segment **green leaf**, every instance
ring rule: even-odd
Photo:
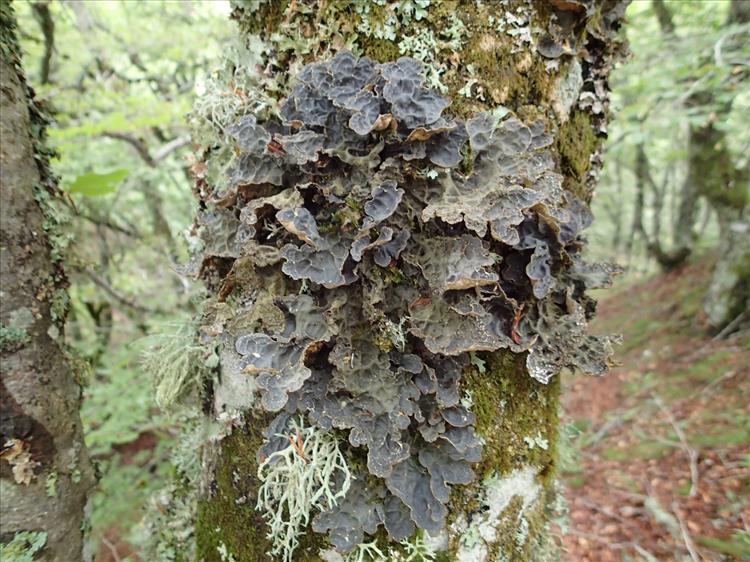
[[[105,174],[100,174],[93,172],[86,173],[78,176],[67,186],[68,193],[80,193],[85,196],[90,197],[99,196],[114,192],[119,184],[128,174],[130,170],[121,168]]]

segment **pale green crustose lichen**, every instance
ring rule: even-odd
[[[468,528],[461,537],[457,556],[458,562],[475,562],[487,560],[492,546],[498,540],[497,527],[501,524],[504,512],[514,498],[518,496],[521,500],[521,508],[517,521],[515,541],[517,546],[522,546],[528,537],[528,522],[525,515],[528,511],[539,499],[542,489],[541,485],[537,482],[537,471],[530,467],[514,471],[506,477],[502,477],[495,473],[486,478],[483,483],[484,496],[481,500],[484,510],[473,514]]]
[[[9,348],[19,344],[26,343],[29,337],[25,328],[10,325],[0,324],[0,349]]]
[[[538,447],[546,451],[549,447],[549,441],[542,435],[540,431],[537,431],[537,434],[534,436],[527,436],[523,439],[527,446],[531,449]]]

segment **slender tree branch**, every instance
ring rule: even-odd
[[[157,313],[161,313],[162,311],[143,306],[135,302],[131,299],[123,295],[109,284],[106,280],[90,269],[83,269],[82,271],[91,281],[102,289],[116,301],[124,305],[137,311],[152,314]]]
[[[171,140],[166,143],[157,150],[153,156],[150,152],[147,143],[142,139],[131,134],[114,131],[107,131],[102,134],[102,136],[125,142],[132,146],[136,151],[140,157],[149,167],[153,168],[157,167],[158,163],[163,160],[172,153],[189,144],[190,140],[189,135],[182,135]]]
[[[138,239],[142,237],[140,233],[135,230],[119,225],[115,223],[100,219],[87,215],[79,213],[77,216],[95,225],[99,225],[133,238]]]
[[[170,154],[189,144],[191,139],[189,135],[184,135],[175,138],[165,144],[156,151],[153,157],[153,161],[159,162],[166,158]]]
[[[653,0],[652,5],[662,32],[667,35],[671,35],[675,33],[675,28],[671,11],[667,7],[664,0]]]
[[[121,562],[121,558],[117,549],[115,545],[104,536],[103,535],[102,540],[103,544],[105,545],[112,555],[115,561],[116,562]]]
[[[49,8],[50,0],[41,0],[31,4],[34,16],[40,27],[44,37],[44,52],[41,60],[40,71],[40,80],[42,84],[46,84],[50,83],[50,78],[51,60],[54,49],[54,39],[55,25]]]
[[[682,538],[686,548],[693,562],[700,562],[701,559],[696,551],[694,543],[682,516],[676,501],[672,501],[672,510],[678,521]]]
[[[155,167],[156,163],[151,155],[145,142],[133,135],[126,133],[111,131],[103,132],[102,136],[126,142],[134,148],[142,160],[150,167]]]

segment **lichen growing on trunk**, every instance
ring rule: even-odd
[[[221,348],[221,378],[214,390],[214,417],[238,409],[243,419],[230,436],[205,452],[205,485],[197,522],[198,553],[202,560],[270,560],[267,532],[257,511],[257,463],[296,441],[287,423],[297,411],[339,441],[354,480],[342,502],[316,515],[294,554],[294,560],[345,560],[380,552],[392,559],[408,559],[402,540],[423,538],[435,560],[539,560],[539,545],[546,545],[546,503],[554,484],[559,370],[572,366],[598,375],[605,369],[610,342],[582,332],[594,306],[584,289],[606,284],[612,269],[583,264],[581,231],[589,222],[587,206],[598,171],[597,153],[606,124],[606,77],[619,45],[615,35],[625,2],[504,3],[501,9],[480,3],[444,0],[418,3],[325,2],[315,6],[269,2],[234,2],[234,15],[243,33],[245,53],[230,60],[254,60],[259,75],[232,63],[222,73],[234,97],[227,114],[213,102],[199,104],[196,171],[204,252],[196,267],[214,297],[206,304],[203,337]],[[250,377],[245,397],[227,400],[223,387],[235,389]]]

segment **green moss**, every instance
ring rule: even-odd
[[[702,433],[691,437],[691,442],[696,445],[714,449],[729,447],[741,446],[750,442],[750,420],[746,419],[737,421],[741,423],[744,421],[746,427],[721,428],[707,433]]]
[[[714,551],[732,556],[740,560],[750,560],[750,539],[747,534],[737,533],[727,540],[713,537],[701,536],[695,537],[696,542],[701,545]]]
[[[516,533],[519,525],[500,525],[497,529],[497,536],[496,541],[490,546],[488,560],[495,560],[499,559],[514,560],[517,558],[511,558],[517,549],[516,544]],[[521,496],[516,496],[510,502],[500,516],[500,521],[509,521],[518,522],[523,513],[523,505]]]
[[[0,559],[4,561],[13,562],[34,562],[37,553],[42,550],[47,541],[47,533],[42,531],[36,532],[21,531],[14,534],[9,543],[0,543]]]
[[[544,515],[545,501],[538,501],[524,511],[522,497],[515,496],[499,517],[501,524],[496,527],[496,541],[489,546],[489,553],[487,560],[493,561],[516,562],[538,561],[541,559],[534,555],[535,545],[545,543],[542,539],[546,532],[546,519]]]
[[[241,562],[252,560],[265,560],[270,543],[265,536],[266,529],[263,519],[254,509],[254,499],[257,494],[257,482],[254,476],[257,470],[256,452],[262,441],[259,431],[246,428],[235,430],[221,442],[214,475],[215,481],[210,485],[209,497],[199,501],[196,527],[197,559],[206,562],[222,562],[218,549],[222,543]],[[236,482],[233,473],[241,475]]]
[[[590,156],[598,147],[600,142],[591,126],[589,113],[574,109],[569,120],[561,126],[555,141],[556,147],[560,157],[560,165],[565,178],[563,187],[587,202],[592,195],[588,192],[585,181],[586,175],[590,167]]]
[[[680,295],[679,299],[675,299],[678,303],[681,318],[686,319],[694,319],[699,313],[702,306],[702,300],[705,295],[706,287],[701,284],[688,286],[683,295]]]
[[[441,551],[436,554],[435,558],[435,562],[453,562],[454,558],[452,554],[448,551]]]
[[[510,52],[512,47],[507,41],[502,41],[494,30],[488,29],[473,36],[462,54],[463,60],[475,70],[473,77],[477,79],[477,84],[485,93],[485,97],[490,106],[501,104],[517,111],[525,106],[541,104],[549,88],[551,77],[547,72],[542,61],[527,54],[528,58],[522,58]],[[462,117],[483,108],[467,99],[466,103],[457,103],[454,111]],[[459,85],[452,81],[448,81],[449,87]]]
[[[483,357],[487,363],[486,373],[482,374],[475,368],[467,369],[462,388],[471,393],[474,403],[471,409],[477,417],[476,430],[485,441],[483,456],[476,471],[482,479],[496,471],[501,475],[507,475],[518,467],[539,466],[544,476],[553,476],[555,469],[557,439],[559,376],[546,385],[540,383],[529,376],[525,368],[525,356],[506,351],[500,351]],[[548,443],[547,448],[528,446],[526,439],[537,436]]]
[[[681,399],[695,394],[697,388],[714,380],[727,369],[726,365],[730,363],[733,356],[731,352],[725,351],[717,351],[679,370],[674,371],[663,383],[663,393],[665,397],[672,399]]]
[[[750,254],[746,254],[745,257],[737,262],[731,270],[738,280],[731,289],[731,297],[729,303],[729,311],[726,316],[728,320],[736,318],[746,310],[750,301]]]
[[[268,2],[247,2],[237,1],[233,2],[232,18],[238,22],[241,31],[244,36],[261,34],[264,30],[267,34],[275,31],[283,20],[286,9],[288,4],[287,0],[275,0]]]
[[[11,350],[27,342],[29,338],[28,333],[26,329],[10,325],[0,323],[0,350]]]
[[[621,448],[611,448],[605,449],[602,453],[602,457],[607,460],[622,462],[626,462],[631,459],[635,458],[644,459],[659,459],[666,455],[673,448],[668,445],[659,442],[651,441],[643,441],[629,447]]]
[[[53,293],[50,300],[51,309],[50,310],[53,322],[62,322],[67,314],[70,301],[69,296],[66,290],[62,288],[58,288]]]
[[[477,511],[480,507],[479,502],[482,492],[480,481],[495,473],[505,477],[516,470],[531,466],[539,470],[542,495],[523,515],[527,526],[522,544],[518,543],[518,523],[522,508],[521,498],[514,498],[501,516],[497,527],[498,539],[491,547],[489,560],[529,560],[531,545],[537,543],[537,537],[546,532],[546,496],[552,492],[556,470],[558,423],[557,407],[560,388],[558,376],[546,386],[529,377],[525,367],[525,355],[505,350],[493,353],[483,354],[478,358],[487,363],[484,373],[474,366],[466,368],[461,389],[472,397],[471,411],[477,416],[476,429],[484,443],[481,461],[476,465],[477,482],[468,486],[454,486],[452,492],[455,505],[460,505],[462,511]],[[545,441],[547,447],[528,447],[529,437]],[[458,513],[453,511],[449,516],[449,524]],[[458,544],[451,544],[451,550],[454,554]]]
[[[573,489],[577,489],[581,488],[585,485],[586,481],[585,477],[581,475],[576,475],[569,477],[565,478],[565,481],[568,486]]]
[[[401,56],[399,50],[398,45],[393,41],[382,39],[370,39],[363,42],[362,49],[362,54],[378,62],[384,62],[396,60]]]

